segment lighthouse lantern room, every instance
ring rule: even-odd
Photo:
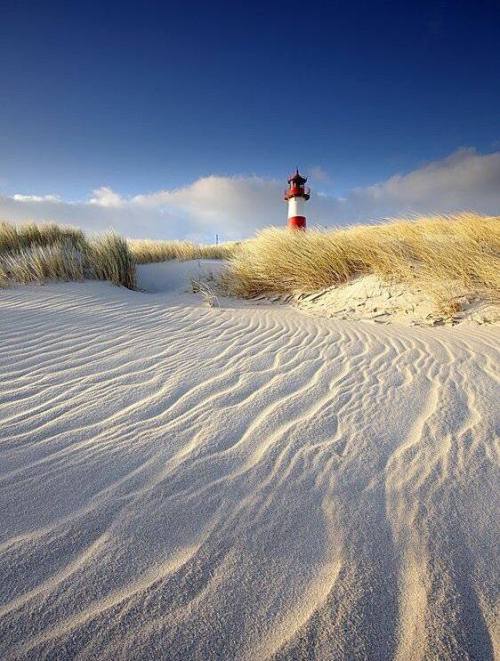
[[[306,230],[306,218],[304,212],[304,204],[310,197],[310,189],[306,187],[307,177],[303,177],[299,172],[297,167],[295,174],[289,177],[288,182],[289,187],[285,192],[284,200],[288,202],[288,227],[292,229]]]

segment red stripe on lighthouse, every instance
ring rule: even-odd
[[[304,216],[293,216],[288,218],[288,226],[290,229],[301,230],[305,230],[306,228],[306,217]]]

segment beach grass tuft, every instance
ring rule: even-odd
[[[489,300],[498,301],[500,289],[500,217],[489,217],[471,213],[462,213],[454,215],[425,217],[411,220],[404,219],[373,225],[362,225],[327,231],[314,230],[302,232],[271,228],[261,231],[255,239],[244,242],[230,261],[229,267],[222,280],[226,290],[235,296],[248,297],[272,293],[287,295],[302,292],[310,292],[345,283],[359,276],[374,274],[387,281],[406,283],[421,290],[435,300],[436,304],[444,310],[455,307],[460,296],[479,294]]]

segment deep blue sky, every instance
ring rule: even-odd
[[[71,199],[85,198],[91,189],[106,184],[126,195],[182,185],[206,174],[253,174],[281,179],[297,163],[306,169],[321,165],[333,179],[321,186],[338,194],[353,186],[369,184],[445,156],[462,146],[474,146],[482,153],[500,149],[500,2],[492,0],[436,2],[203,2],[29,2],[0,0],[0,193],[57,193]]]

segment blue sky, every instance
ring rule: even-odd
[[[280,182],[297,163],[310,175],[314,190],[339,198],[350,196],[354,188],[362,188],[439,163],[464,149],[484,157],[500,151],[500,2],[492,0],[440,2],[201,2],[28,2],[4,0],[0,4],[0,197],[11,199],[17,194],[19,204],[49,195],[71,204],[100,199],[91,192],[107,187],[123,198],[188,187],[209,176]],[[0,216],[12,210],[0,204]],[[19,195],[35,197],[21,201]]]

